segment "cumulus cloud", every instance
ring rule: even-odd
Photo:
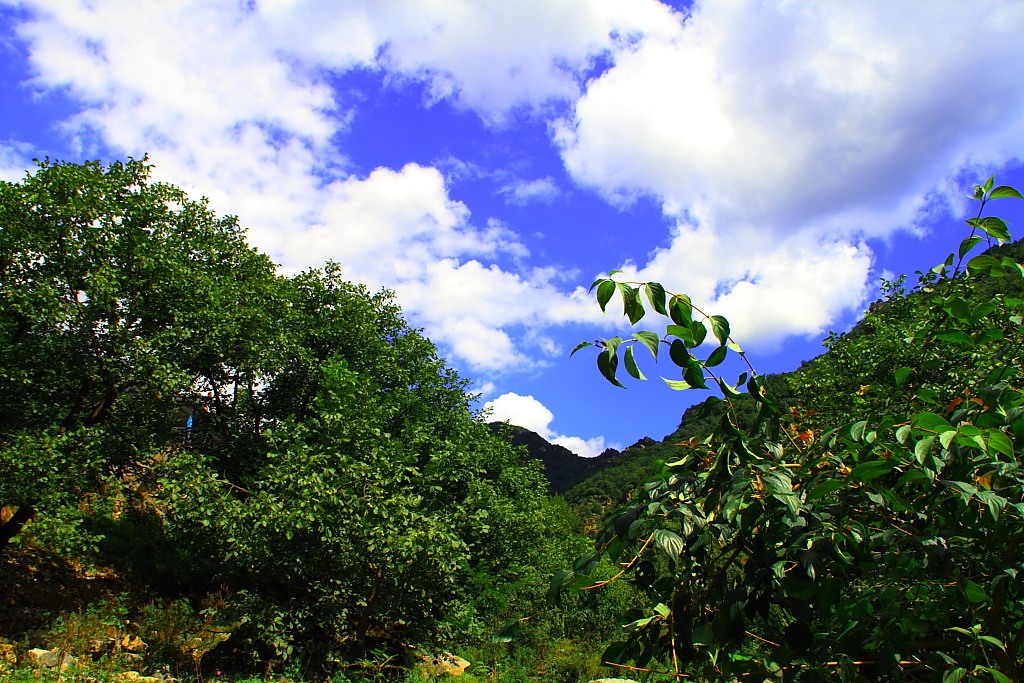
[[[872,255],[863,240],[912,226],[933,201],[956,203],[954,178],[965,169],[988,169],[1016,158],[1024,142],[1023,91],[1016,82],[1024,60],[1019,46],[1024,5],[935,0],[926,11],[905,3],[702,3],[686,18],[655,0],[386,0],[325,3],[312,0],[262,0],[258,3],[26,0],[16,31],[28,47],[37,92],[61,91],[82,106],[63,126],[84,155],[149,153],[161,177],[209,198],[219,212],[238,212],[254,243],[292,270],[337,258],[354,279],[395,289],[410,317],[472,369],[498,373],[560,352],[543,327],[600,319],[581,290],[568,291],[549,269],[521,268],[527,249],[510,229],[454,199],[440,170],[419,163],[358,173],[344,156],[344,135],[360,104],[332,85],[332,77],[357,68],[382,74],[396,89],[411,82],[499,127],[523,114],[544,120],[571,105],[572,114],[551,128],[571,178],[617,203],[654,196],[674,223],[668,242],[626,270],[691,293],[731,317],[744,342],[776,342],[788,334],[819,332],[865,298]],[[550,201],[558,187],[548,177],[504,183],[509,202]],[[491,172],[454,164],[449,178]]]
[[[99,3],[59,0],[32,0],[16,32],[29,47],[33,87],[40,93],[61,90],[82,105],[62,126],[84,157],[103,149],[136,157],[147,151],[159,177],[209,198],[217,211],[238,213],[252,240],[291,272],[331,259],[340,260],[349,276],[372,286],[394,288],[410,317],[470,369],[496,372],[529,366],[553,352],[551,340],[520,328],[594,317],[580,293],[564,293],[543,271],[510,272],[497,265],[502,259],[521,260],[527,251],[506,225],[485,216],[473,221],[468,207],[450,197],[446,181],[436,168],[413,164],[356,175],[337,143],[360,104],[330,86],[328,75],[354,69],[384,70],[396,81],[424,81],[435,99],[446,98],[495,123],[512,109],[539,107],[553,98],[578,96],[581,72],[597,55],[620,49],[634,36],[672,20],[671,12],[653,0],[494,3],[401,1],[337,3],[267,0],[252,5],[205,2],[169,3],[153,1]],[[553,188],[543,180],[509,190],[517,202],[549,197]]]
[[[510,391],[485,404],[484,409],[490,411],[490,420],[496,422],[506,422],[535,432],[550,442],[564,447],[582,457],[595,457],[610,447],[618,448],[618,445],[607,445],[603,436],[587,439],[576,436],[561,435],[552,430],[550,425],[554,418],[553,413],[542,403],[531,395],[524,396]]]
[[[556,134],[567,170],[581,184],[592,187],[613,202],[627,203],[642,195],[656,198],[676,225],[669,243],[632,271],[640,278],[658,279],[698,295],[746,324],[754,340],[777,340],[789,333],[817,332],[831,324],[842,311],[861,305],[872,258],[861,240],[915,227],[924,214],[955,203],[952,180],[967,170],[987,170],[1019,158],[1024,140],[1024,93],[1015,76],[1024,65],[1018,37],[1024,28],[1024,6],[995,2],[965,4],[953,1],[930,3],[927,12],[907,3],[701,3],[674,38],[647,40],[619,56],[614,66],[590,84]]]

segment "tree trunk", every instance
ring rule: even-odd
[[[25,524],[31,519],[34,514],[34,508],[30,505],[21,505],[15,511],[8,521],[0,525],[0,550],[4,550],[11,538],[17,535]]]

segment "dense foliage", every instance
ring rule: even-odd
[[[711,680],[749,676],[785,680],[1020,680],[1024,674],[1024,564],[1019,542],[1024,538],[1024,392],[1021,388],[1023,300],[1015,296],[1024,267],[1010,255],[992,251],[967,259],[978,245],[1008,242],[1010,234],[1003,220],[983,214],[990,200],[1022,196],[989,180],[974,190],[980,208],[956,254],[923,276],[912,293],[897,280],[854,333],[831,338],[829,353],[794,376],[795,405],[786,411],[749,364],[734,383],[724,377],[729,357],[747,361],[723,317],[703,314],[686,296],[667,293],[658,283],[627,283],[604,277],[593,284],[602,309],[617,292],[633,325],[650,309],[670,319],[663,335],[648,331],[597,341],[599,371],[615,385],[620,362],[633,378],[644,379],[632,349],[645,346],[655,358],[664,347],[683,377],[669,382],[676,389],[717,387],[722,393],[718,422],[706,438],[687,443],[677,459],[660,462],[638,497],[614,514],[598,539],[595,551],[554,577],[555,594],[570,586],[599,587],[589,572],[605,556],[622,565],[621,576],[648,593],[650,607],[630,617],[626,637],[605,651],[605,661]],[[743,419],[735,408],[743,400],[758,407],[753,420]],[[698,356],[709,330],[717,342],[705,358]]]
[[[0,183],[0,518],[0,550],[12,543],[54,549],[79,562],[111,564],[141,588],[193,613],[205,604],[230,635],[223,664],[300,659],[317,676],[376,654],[405,663],[411,647],[447,641],[481,642],[512,613],[538,609],[549,573],[562,562],[575,537],[564,504],[549,500],[539,467],[520,465],[520,453],[471,412],[464,382],[443,361],[430,341],[406,324],[388,292],[373,294],[344,280],[333,264],[284,279],[268,258],[248,247],[234,217],[220,217],[172,186],[151,181],[145,160],[103,165],[43,163],[20,183]]]

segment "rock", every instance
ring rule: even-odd
[[[472,663],[458,656],[448,652],[442,652],[441,654],[434,656],[421,654],[419,657],[424,664],[424,668],[434,675],[440,675],[461,676]]]
[[[76,666],[76,661],[73,656],[58,649],[50,650],[39,648],[35,648],[26,652],[25,658],[29,665],[35,668],[58,668],[62,670],[66,668],[70,668]]]
[[[125,635],[120,642],[120,646],[123,651],[131,653],[136,653],[140,652],[146,648],[148,645],[137,636],[131,635]]]

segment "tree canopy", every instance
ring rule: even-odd
[[[467,589],[479,572],[533,572],[538,597],[544,556],[552,553],[554,529],[565,526],[553,513],[539,468],[520,465],[520,453],[473,414],[463,380],[446,364],[430,341],[406,324],[391,295],[346,282],[334,263],[288,278],[278,275],[271,259],[249,247],[235,218],[218,216],[171,185],[153,182],[145,159],[104,165],[43,162],[20,183],[0,182],[0,505],[8,512],[0,532],[0,546],[26,536],[72,555],[116,563],[152,589],[192,596],[227,589],[224,612],[243,651],[279,657],[302,656],[325,670],[331,661],[358,659],[371,647],[401,652],[401,646],[429,641],[473,613],[478,595]]]

